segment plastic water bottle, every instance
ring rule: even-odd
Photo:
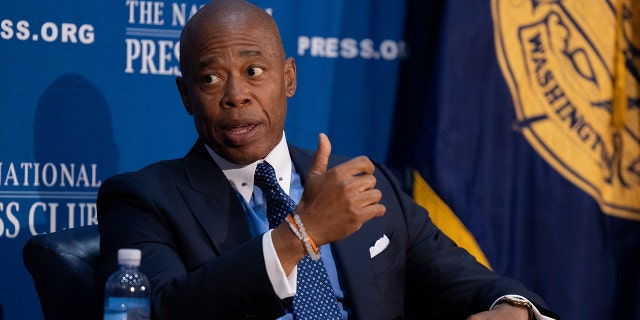
[[[141,251],[137,249],[118,249],[118,258],[119,270],[109,277],[105,286],[105,299],[104,320],[146,320],[151,319],[150,312],[150,285],[147,277],[139,271],[141,256]]]

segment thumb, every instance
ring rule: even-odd
[[[319,134],[318,146],[313,162],[308,175],[311,176],[320,174],[324,173],[327,169],[329,157],[331,153],[331,144],[328,138],[323,132]]]

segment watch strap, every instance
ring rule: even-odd
[[[525,298],[521,296],[515,295],[507,295],[500,298],[494,303],[492,307],[498,304],[505,303],[516,307],[523,308],[527,309],[528,315],[528,319],[530,320],[534,319],[533,305],[530,301]]]

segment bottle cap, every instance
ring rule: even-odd
[[[137,266],[135,267],[140,266],[141,256],[141,251],[138,249],[134,249],[124,248],[118,250],[118,262],[120,265]]]

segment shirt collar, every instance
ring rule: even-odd
[[[223,158],[213,151],[210,147],[205,144],[207,150],[213,159],[222,170],[234,189],[241,194],[245,201],[250,202],[254,187],[254,178],[255,170],[258,164],[265,161],[272,165],[275,171],[278,182],[285,192],[289,194],[292,164],[284,132],[283,133],[282,139],[271,151],[265,158],[247,165],[241,165],[233,163]]]

